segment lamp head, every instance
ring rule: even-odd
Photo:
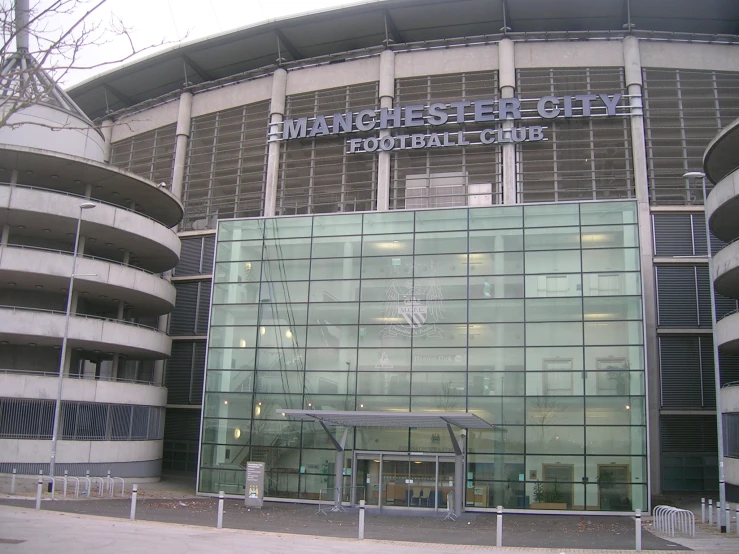
[[[92,202],[84,202],[79,205],[80,209],[91,209],[96,207],[98,205]]]
[[[693,171],[692,172],[688,172],[684,174],[683,175],[684,178],[704,178],[706,177],[705,173],[701,172]]]

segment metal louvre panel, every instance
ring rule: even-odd
[[[502,161],[497,146],[473,144],[466,146],[438,149],[405,150],[392,152],[390,194],[390,209],[402,209],[501,204],[500,187],[502,168]],[[402,106],[414,104],[423,105],[439,102],[444,103],[498,98],[498,71],[483,71],[448,75],[436,75],[396,80],[396,92],[395,105]],[[481,130],[491,125],[482,123],[469,123],[461,126],[457,125],[435,128],[427,128],[424,132],[435,131],[465,131]]]
[[[677,214],[655,213],[653,217],[654,232],[655,254],[658,256],[691,256],[695,254],[693,246],[693,231],[691,228],[691,214]]]
[[[171,177],[176,139],[176,124],[172,124],[111,144],[111,164],[125,170],[129,171],[156,182],[171,183]]]
[[[198,283],[198,302],[197,317],[195,323],[195,330],[194,334],[202,335],[206,335],[208,330],[209,313],[210,305],[211,280],[206,280]]]
[[[198,405],[202,403],[203,390],[204,386],[206,347],[206,343],[203,341],[194,343],[194,348],[191,379],[190,396],[190,403]]]
[[[267,137],[269,110],[269,101],[264,101],[193,118],[186,165],[183,198],[185,213],[182,230],[214,229],[218,218],[261,216],[263,209],[263,191],[266,166]]]
[[[199,283],[195,282],[189,282],[181,283],[174,283],[177,293],[177,299],[175,307],[170,317],[169,326],[169,335],[184,335],[188,336],[196,334],[195,328],[196,322],[196,316],[198,305],[198,297]]]
[[[739,413],[727,413],[723,415],[724,445],[724,455],[728,457],[739,458]]]
[[[696,294],[695,266],[657,266],[656,271],[657,292],[658,300],[658,325],[662,327],[693,328],[698,326],[698,306]]]
[[[713,343],[710,337],[702,337],[699,339],[701,360],[702,400],[702,407],[715,410],[716,406],[715,381],[715,369],[713,355]]]
[[[195,442],[199,441],[200,417],[200,410],[196,409],[186,409],[168,408],[164,425],[164,438],[168,441],[188,441]]]
[[[739,356],[726,354],[719,352],[720,378],[720,383],[722,387],[729,383],[739,382]]]
[[[661,400],[662,407],[687,409],[703,407],[699,341],[698,337],[682,336],[661,336],[659,340],[660,350]]]
[[[196,238],[185,238],[181,239],[181,251],[179,263],[174,270],[174,275],[181,276],[196,275],[201,273],[201,253],[203,238],[199,237]]]
[[[202,274],[212,274],[214,265],[215,243],[215,235],[210,235],[203,237],[203,247],[201,267],[200,270]]]
[[[548,141],[517,145],[518,165],[517,179],[520,202],[533,202],[631,198],[635,197],[631,151],[630,123],[627,117],[588,118],[546,121]],[[518,97],[523,98],[537,98],[551,95],[558,96],[588,93],[614,93],[625,89],[622,68],[557,68],[553,69],[517,69]]]
[[[651,204],[703,204],[700,180],[682,178],[685,172],[699,170],[702,166],[702,159],[705,147],[721,128],[739,116],[739,73],[711,71],[643,68],[644,113],[650,194]]]
[[[712,328],[711,299],[710,293],[711,282],[709,276],[707,264],[703,266],[695,266],[695,273],[697,282],[698,304],[698,309],[699,327]],[[717,296],[716,302],[717,314],[719,301]]]
[[[696,255],[707,255],[707,244],[705,236],[705,218],[703,213],[698,214],[692,214],[694,235],[694,251]],[[711,234],[711,248],[714,255],[727,244]]]
[[[709,415],[660,415],[661,449],[663,453],[672,452],[707,453],[715,454],[718,448],[715,416]]]
[[[194,343],[190,342],[173,342],[172,346],[171,357],[167,362],[167,366],[165,382],[168,391],[167,404],[189,404],[191,376],[193,361],[193,349]]]
[[[283,143],[280,161],[277,201],[277,215],[366,211],[373,210],[376,204],[377,157],[375,153],[348,153],[344,136],[329,136],[312,139],[294,139]],[[367,83],[287,96],[286,118],[312,117],[324,114],[331,125],[331,116],[335,113],[357,112],[364,109],[378,110],[378,82]]]

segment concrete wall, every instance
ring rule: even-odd
[[[575,42],[570,41],[566,42],[515,42],[515,64],[517,68],[545,68],[568,67],[593,67],[624,66],[623,49],[621,41],[591,41]]]
[[[71,441],[59,440],[57,450],[57,457],[58,463],[103,463],[132,462],[161,459],[162,455],[162,440],[144,441]],[[16,463],[36,463],[49,461],[51,441],[47,440],[12,439],[0,439],[0,449],[4,461],[11,460]]]
[[[97,129],[90,127],[87,121],[73,114],[40,104],[25,109],[11,116],[6,126],[0,128],[0,143],[46,150],[90,159],[99,162],[103,162],[104,142],[103,137]]]
[[[498,68],[498,44],[490,44],[459,48],[444,49],[397,53],[395,59],[395,75],[396,79],[430,75],[449,74],[493,70]]]
[[[166,406],[166,388],[141,384],[70,378],[64,381],[62,399],[66,401],[96,402],[101,403],[153,406]],[[24,374],[0,374],[0,396],[9,398],[48,399],[52,400],[56,398],[58,379],[54,376],[44,376]]]

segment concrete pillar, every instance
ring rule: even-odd
[[[18,179],[19,173],[17,169],[13,169],[11,172],[10,183],[12,185],[14,185],[18,183]]]
[[[11,225],[5,224],[4,223],[2,230],[2,236],[0,242],[0,246],[4,247],[7,246],[9,238],[10,226]]]
[[[271,217],[276,214],[276,208],[281,148],[282,126],[284,119],[286,107],[286,95],[287,71],[279,67],[273,74],[268,141],[267,172],[266,172],[264,216]]]
[[[91,198],[92,188],[92,184],[88,183],[85,186],[85,191],[84,196],[87,198]]]
[[[505,38],[499,42],[498,48],[499,82],[500,98],[514,98],[516,85],[515,72],[514,43],[511,39]],[[502,204],[514,204],[518,203],[516,187],[516,145],[512,143],[505,143],[501,146],[502,166]],[[512,129],[515,124],[511,121],[505,121],[502,125],[502,129]]]
[[[130,253],[128,250],[124,250],[123,253],[123,259],[122,261],[123,265],[129,265],[130,261]]]
[[[653,262],[653,243],[648,184],[647,159],[642,98],[642,72],[638,39],[632,35],[623,39],[625,82],[630,99],[632,154],[636,198],[638,205],[638,214],[641,254],[641,272],[644,301],[644,320],[646,332],[645,354],[647,391],[647,414],[651,494],[660,494],[660,458],[659,415],[660,405],[659,360],[657,330],[657,318],[655,280],[655,274]]]
[[[392,108],[394,103],[395,81],[395,53],[390,50],[386,50],[381,53],[380,60],[380,68],[379,91],[380,108]],[[391,172],[391,152],[381,151],[378,155],[377,188],[377,211],[387,211],[389,207],[390,186]],[[380,139],[391,135],[390,130],[381,130],[379,134]]]
[[[104,162],[109,163],[110,162],[112,146],[112,140],[113,120],[108,118],[104,120],[101,125],[101,131],[103,135],[104,139],[103,160]]]
[[[188,92],[183,92],[180,96],[178,108],[178,118],[176,130],[176,134],[175,155],[172,176],[171,191],[178,199],[182,198],[185,165],[186,159],[188,142],[191,130],[192,93]]]

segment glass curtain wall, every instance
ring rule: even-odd
[[[566,509],[645,509],[647,500],[646,435],[642,311],[636,207],[633,201],[390,212],[224,221],[219,224],[204,402],[199,491],[243,493],[245,461],[265,461],[267,496],[317,499],[321,489],[333,486],[335,450],[319,424],[293,422],[281,414],[284,409],[397,411],[468,411],[496,426],[490,431],[469,431],[467,444],[468,504],[476,506],[555,507]],[[348,433],[347,448],[359,451],[453,453],[446,429],[361,429]]]

